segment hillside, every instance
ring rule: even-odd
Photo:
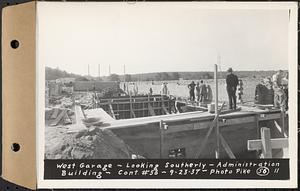
[[[57,68],[54,69],[49,67],[45,67],[45,79],[48,80],[54,80],[60,78],[68,78],[66,77],[75,78],[82,78],[83,76],[71,73],[69,73],[65,71],[63,71]]]

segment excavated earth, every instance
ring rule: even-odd
[[[97,127],[91,127],[91,128],[82,130],[76,133],[67,133],[68,129],[66,126],[62,126],[54,127],[46,126],[46,130],[45,135],[46,135],[45,156],[46,159],[131,159],[133,155],[137,155],[134,151],[119,138],[113,133],[109,130],[104,130]]]

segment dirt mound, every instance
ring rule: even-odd
[[[65,136],[61,136],[60,140],[56,140],[60,143],[53,145],[49,145],[45,150],[45,158],[48,159],[131,159],[134,153],[132,149],[113,133],[109,130],[105,130],[98,128],[90,128],[79,132],[74,134],[68,134]]]

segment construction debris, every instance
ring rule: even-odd
[[[53,132],[48,134],[56,137],[55,138],[47,137],[51,140],[55,140],[56,144],[49,145],[46,147],[45,156],[46,159],[109,159],[129,159],[138,157],[139,158],[144,158],[135,152],[126,144],[119,138],[113,133],[109,130],[103,130],[99,128],[93,128],[95,127],[83,130],[77,133],[69,134],[63,136]],[[56,131],[55,129],[50,131]]]
[[[50,126],[65,125],[72,124],[75,119],[74,113],[72,110],[65,108],[47,108],[45,114],[45,118],[46,124]]]

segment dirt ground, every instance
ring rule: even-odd
[[[135,152],[112,132],[108,130],[103,130],[99,128],[91,128],[82,130],[76,133],[68,133],[69,128],[66,126],[55,126],[57,127],[46,126],[45,133],[45,158],[48,159],[113,159],[130,159]]]

